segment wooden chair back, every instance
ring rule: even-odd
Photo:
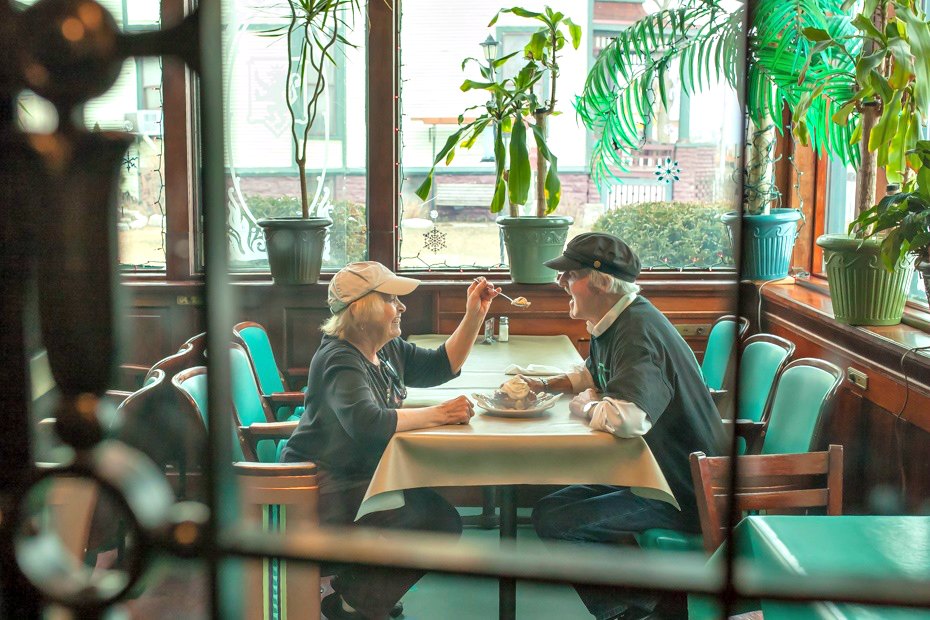
[[[274,464],[258,463],[234,463],[234,469],[237,475],[242,522],[258,528],[265,522],[267,526],[279,530],[309,528],[318,525],[318,510],[319,492],[315,465],[311,463]],[[277,558],[249,561],[246,566],[246,618],[274,617],[278,616],[306,620],[320,620],[320,565],[301,562],[288,563]],[[275,609],[283,613],[275,615]]]
[[[739,480],[732,496],[741,514],[750,511],[765,511],[780,514],[805,514],[809,509],[822,508],[829,515],[842,515],[843,446],[831,445],[827,451],[790,454],[739,456]],[[724,541],[731,463],[731,457],[708,457],[699,451],[690,456],[692,476],[695,487],[705,549],[711,554]]]

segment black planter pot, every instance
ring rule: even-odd
[[[312,284],[318,281],[322,263],[322,254],[328,227],[333,223],[327,218],[266,218],[258,221],[265,234],[266,246],[271,274],[275,284],[293,285],[298,284]]]

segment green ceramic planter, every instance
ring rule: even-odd
[[[270,269],[274,283],[286,285],[312,284],[318,281],[322,263],[322,256],[327,230],[333,222],[327,218],[266,218],[258,221],[264,232]]]
[[[497,219],[507,250],[512,279],[514,283],[531,284],[540,284],[554,282],[557,272],[544,266],[544,262],[560,255],[564,247],[569,227],[573,222],[573,218],[564,216],[534,217],[520,217],[502,216]]]
[[[880,240],[874,238],[865,240],[841,234],[821,235],[816,242],[824,251],[824,258],[835,319],[839,322],[851,325],[894,325],[900,322],[907,297],[907,292],[913,272],[913,259],[908,257],[900,261],[891,273],[883,268],[880,253]]]
[[[725,214],[720,218],[727,226],[733,250],[739,247],[738,242],[742,236],[741,271],[741,278],[745,280],[774,280],[787,277],[795,241],[798,234],[797,222],[802,218],[800,211],[793,209],[772,209],[769,214],[751,215],[734,212]]]

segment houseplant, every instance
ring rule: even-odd
[[[278,284],[311,284],[317,282],[322,264],[322,254],[328,228],[333,222],[325,217],[316,217],[316,203],[312,213],[306,167],[310,131],[316,118],[321,98],[326,96],[326,69],[336,63],[335,56],[339,45],[352,45],[342,33],[348,26],[346,19],[354,16],[359,7],[359,0],[288,0],[289,15],[287,25],[270,31],[269,35],[286,37],[287,69],[284,97],[289,115],[295,162],[299,176],[301,216],[265,218],[258,221],[264,232],[269,263],[273,279]]]
[[[880,235],[879,255],[886,271],[893,273],[898,265],[907,260],[909,255],[916,259],[917,267],[924,279],[925,289],[930,304],[930,141],[918,140],[914,149],[905,154],[918,158],[920,165],[916,177],[908,178],[901,192],[887,195],[876,205],[862,212],[850,225],[850,232],[869,237]]]
[[[869,0],[852,22],[857,30],[855,36],[839,38],[828,32],[813,30],[805,33],[819,48],[844,50],[855,57],[854,79],[857,87],[852,97],[845,99],[832,121],[841,124],[858,117],[858,130],[853,136],[859,147],[861,161],[857,171],[855,202],[856,219],[849,228],[850,235],[823,235],[816,241],[823,249],[835,318],[846,324],[888,325],[898,323],[902,315],[913,267],[913,256],[927,240],[918,227],[925,221],[923,195],[927,188],[926,153],[924,146],[918,146],[919,125],[925,123],[930,99],[930,67],[926,62],[930,49],[930,24],[911,0]],[[884,167],[889,183],[904,184],[904,195],[891,195],[875,206],[877,167]]]
[[[743,65],[740,61],[745,21],[748,25],[745,95],[741,102],[748,115],[744,213],[724,216],[736,243],[742,223],[743,243],[742,275],[749,279],[775,279],[786,276],[800,216],[798,210],[770,208],[779,195],[772,182],[772,152],[776,131],[782,132],[782,111],[785,104],[803,114],[807,136],[819,152],[828,151],[846,162],[856,161],[857,153],[849,143],[858,121],[840,125],[829,121],[851,95],[853,83],[846,74],[852,67],[851,59],[840,50],[820,48],[803,34],[808,29],[819,29],[842,38],[854,31],[838,0],[760,0],[749,5],[744,4],[731,11],[714,0],[694,0],[679,8],[661,10],[645,17],[619,34],[600,54],[587,79],[583,93],[575,102],[583,123],[599,137],[592,152],[592,172],[599,185],[617,179],[614,169],[626,170],[626,160],[644,144],[643,129],[656,118],[657,105],[668,106],[668,74],[673,71],[680,72],[682,89],[693,94],[722,79],[741,95],[743,90]],[[820,91],[829,91],[833,97],[811,96],[820,80],[829,82]]]
[[[482,81],[466,79],[460,87],[463,92],[474,90],[486,91],[489,98],[486,103],[466,110],[459,117],[459,128],[448,139],[437,155],[425,179],[415,192],[420,199],[427,200],[431,192],[435,168],[443,160],[447,166],[453,159],[457,148],[471,148],[487,129],[493,132],[495,168],[495,189],[490,206],[491,213],[499,213],[509,204],[509,215],[497,218],[507,249],[513,281],[521,283],[544,283],[553,281],[555,272],[541,263],[561,253],[573,218],[550,216],[559,204],[561,195],[557,158],[547,146],[547,118],[556,112],[556,86],[559,73],[558,54],[568,41],[577,50],[581,37],[581,29],[568,17],[547,7],[541,13],[514,7],[500,10],[487,26],[494,26],[501,14],[508,13],[541,23],[540,28],[532,34],[522,53],[527,62],[514,77],[499,76],[497,71],[520,51],[492,60],[487,67],[475,58],[467,58],[462,64],[463,70],[471,61],[479,65]],[[532,175],[527,137],[531,132],[537,149],[536,172],[536,217],[520,217],[518,208],[528,201]],[[540,98],[533,89],[546,74],[549,78],[549,98]],[[481,112],[476,119],[465,122],[465,115],[477,109]]]

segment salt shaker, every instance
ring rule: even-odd
[[[499,342],[509,342],[509,320],[507,316],[502,316],[497,320],[499,321],[498,334],[498,338]]]

